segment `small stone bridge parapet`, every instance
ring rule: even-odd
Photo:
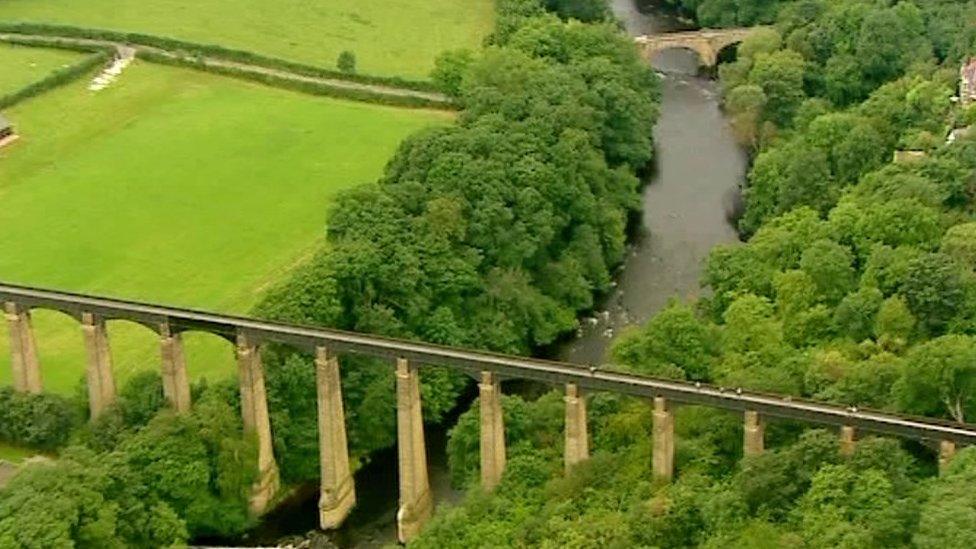
[[[639,36],[635,39],[640,48],[644,59],[650,62],[657,53],[669,49],[680,48],[695,51],[699,56],[703,66],[713,67],[717,65],[719,53],[725,48],[734,44],[742,42],[748,35],[759,27],[749,28],[705,29],[694,31],[688,31]]]
[[[0,298],[9,328],[15,391],[42,392],[41,371],[31,323],[31,310],[48,309],[66,313],[79,321],[86,345],[86,377],[92,419],[104,411],[116,397],[106,321],[128,320],[145,326],[159,335],[164,394],[175,412],[187,412],[191,407],[187,365],[180,336],[186,331],[200,331],[224,337],[237,358],[244,429],[258,438],[258,479],[252,488],[251,511],[258,515],[269,508],[279,487],[260,348],[274,342],[314,352],[317,384],[318,420],[322,476],[319,520],[323,529],[338,528],[355,504],[355,492],[349,464],[339,359],[340,354],[358,354],[388,360],[396,382],[400,506],[397,518],[399,540],[403,543],[416,536],[431,515],[433,504],[427,471],[420,392],[420,368],[426,365],[441,365],[458,370],[479,379],[482,485],[488,491],[498,483],[504,469],[506,455],[500,379],[530,379],[564,387],[566,396],[564,460],[567,470],[590,457],[585,391],[607,391],[644,398],[653,403],[653,478],[669,480],[674,470],[674,405],[705,405],[743,414],[743,450],[748,456],[763,453],[765,418],[782,418],[838,427],[841,452],[851,453],[861,431],[921,440],[937,447],[942,466],[953,457],[957,444],[976,444],[976,426],[804,400],[785,395],[776,395],[649,377],[595,367],[463,349],[308,326],[301,326],[150,304],[12,285],[0,284]]]

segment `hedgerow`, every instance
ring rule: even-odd
[[[70,66],[56,69],[40,80],[31,83],[17,90],[11,92],[0,97],[0,109],[9,108],[22,101],[38,95],[42,93],[69,83],[87,74],[97,67],[106,63],[111,56],[107,51],[102,51],[93,54]]]

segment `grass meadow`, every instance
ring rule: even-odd
[[[133,0],[5,0],[0,3],[0,21],[23,21],[60,24],[153,34],[247,50],[324,67],[333,67],[340,52],[347,49],[356,53],[359,73],[424,79],[432,68],[434,58],[443,50],[465,47],[477,47],[493,25],[493,0],[156,0],[149,2]]]
[[[0,44],[0,96],[19,89],[46,76],[55,69],[74,63],[79,59],[79,54],[74,52]]]
[[[308,254],[323,236],[329,199],[343,189],[376,179],[402,139],[420,128],[449,122],[452,114],[401,109],[315,97],[194,71],[135,62],[112,86],[96,94],[87,90],[87,78],[25,102],[5,112],[17,126],[23,139],[0,151],[0,280],[234,313],[245,313],[255,302],[260,292]],[[79,324],[57,312],[35,311],[34,324],[46,390],[64,393],[78,392],[84,370],[83,345]],[[108,323],[117,380],[121,383],[139,369],[159,367],[157,339],[148,329],[124,322]],[[230,375],[234,370],[231,345],[213,336],[188,334],[186,342],[191,377]],[[10,384],[8,337],[6,325],[0,327],[0,384]],[[73,2],[43,2],[33,4],[69,7]],[[85,12],[110,14],[85,3]],[[0,75],[7,69],[0,58]]]

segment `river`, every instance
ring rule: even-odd
[[[670,297],[694,297],[699,291],[699,277],[704,259],[713,245],[737,241],[737,233],[726,220],[727,199],[743,178],[747,164],[746,154],[740,149],[719,107],[717,85],[709,78],[698,76],[698,57],[690,51],[674,50],[662,52],[651,64],[662,74],[661,116],[655,130],[656,158],[643,192],[643,215],[627,257],[617,275],[617,288],[603,299],[592,324],[586,321],[578,337],[561,345],[552,354],[577,363],[600,363],[613,337],[625,326],[643,322],[668,303]],[[396,452],[392,449],[374,455],[370,463],[355,475],[358,505],[343,527],[329,537],[340,547],[359,548],[381,547],[395,540],[395,516],[397,503]],[[312,487],[270,513],[246,544],[270,544],[287,535],[301,535],[317,527],[317,493]],[[614,12],[633,36],[678,30],[688,27],[674,17],[649,6],[646,0],[611,0]],[[437,503],[457,501],[461,495],[450,486],[446,455],[446,427],[427,429],[427,447],[432,490]],[[467,408],[474,395],[467,395],[454,415]]]
[[[560,358],[577,363],[598,364],[604,360],[611,341],[625,326],[643,323],[665,306],[672,297],[694,297],[700,293],[699,281],[704,259],[714,245],[738,241],[738,235],[727,219],[730,198],[737,190],[747,168],[747,156],[737,143],[727,120],[720,109],[717,85],[712,79],[698,75],[698,55],[688,50],[666,50],[651,61],[662,76],[661,115],[655,129],[656,159],[643,194],[643,218],[626,259],[617,276],[617,285],[590,319],[585,319],[579,337],[564,344],[557,354]],[[687,29],[681,21],[634,0],[612,0],[612,7],[618,18],[624,21],[627,31],[634,36]]]

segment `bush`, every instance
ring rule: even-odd
[[[82,421],[77,404],[60,396],[51,394],[32,394],[16,392],[10,387],[0,388],[0,441],[16,445],[47,451],[57,450],[66,444],[71,433]]]
[[[356,57],[354,53],[346,49],[339,54],[337,62],[337,68],[343,73],[348,74],[352,74],[356,72]]]

